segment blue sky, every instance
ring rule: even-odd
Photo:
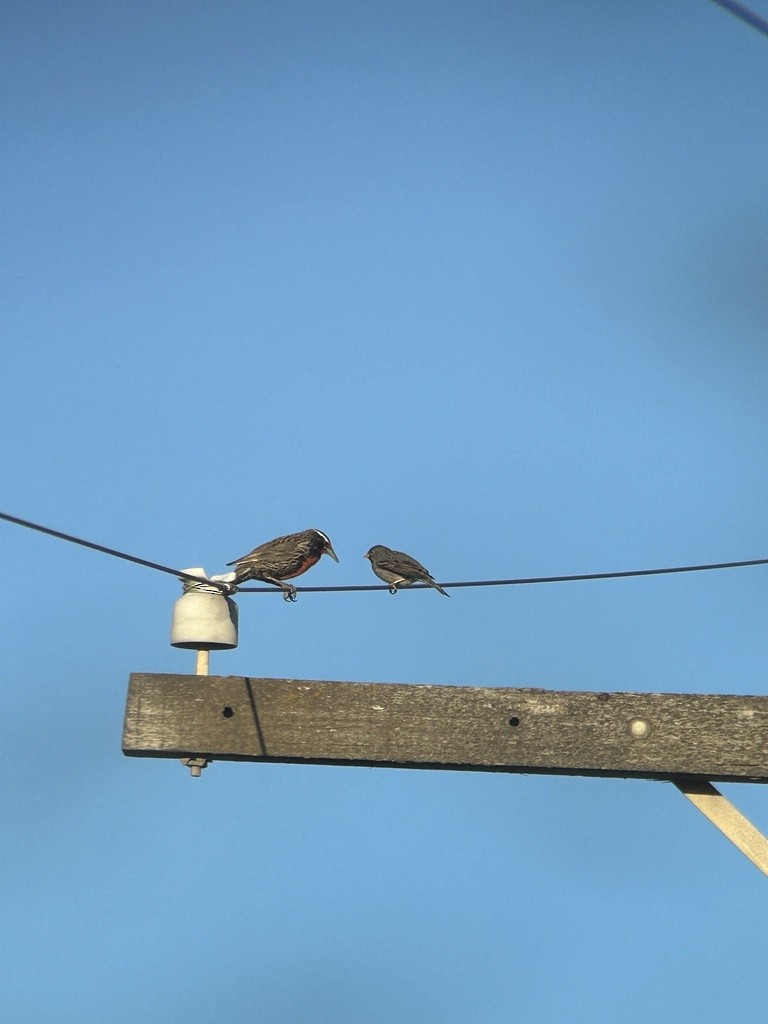
[[[363,554],[375,542],[411,551],[441,580],[536,576],[768,557],[765,529],[768,356],[767,40],[710,2],[379,3],[31,3],[8,6],[0,35],[3,147],[0,452],[4,511],[178,568],[201,564],[211,572],[271,536],[315,526],[329,533],[340,559],[313,568],[307,584],[375,583]],[[192,672],[194,657],[167,644],[171,610],[180,590],[173,578],[0,523],[5,577],[2,709],[2,1015],[5,1022],[214,1024],[234,1019],[280,1024],[450,1024],[764,1021],[766,880],[669,785],[631,781],[216,763],[195,781],[174,761],[126,759],[119,748],[129,672]],[[291,607],[275,596],[240,595],[240,648],[211,656],[214,673],[409,683],[763,694],[768,657],[766,567],[643,579],[431,593],[305,594]],[[723,788],[766,831],[768,808],[761,786]]]

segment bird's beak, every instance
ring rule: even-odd
[[[324,553],[330,555],[338,564],[339,560],[335,552],[330,544],[329,544]]]

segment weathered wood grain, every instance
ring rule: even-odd
[[[235,676],[158,675],[136,673],[130,679],[123,742],[124,753],[131,756],[181,757],[201,755],[211,760],[251,760],[305,763],[327,763],[651,778],[693,776],[722,781],[768,781],[768,697],[720,695],[567,691],[250,678]]]

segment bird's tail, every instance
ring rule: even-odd
[[[430,578],[426,578],[425,582],[445,596],[450,598],[450,595],[436,582]]]

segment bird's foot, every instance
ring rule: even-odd
[[[282,587],[283,591],[283,597],[285,601],[290,602],[295,602],[298,596],[296,588],[289,584],[287,584]]]
[[[397,594],[398,590],[396,583],[389,586],[389,592],[392,596],[393,595]]]

